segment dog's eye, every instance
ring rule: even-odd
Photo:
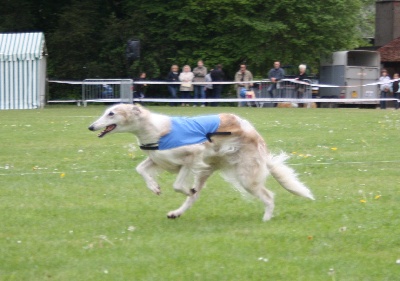
[[[113,112],[109,112],[108,116],[113,116],[115,114]]]

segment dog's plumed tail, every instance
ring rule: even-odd
[[[292,193],[299,196],[308,198],[314,200],[314,197],[310,190],[297,178],[297,175],[293,169],[285,165],[285,161],[290,157],[286,153],[282,153],[278,155],[274,155],[270,154],[267,157],[267,167],[272,176],[287,190]]]

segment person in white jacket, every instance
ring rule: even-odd
[[[183,99],[189,99],[191,98],[191,94],[189,94],[193,91],[193,87],[192,82],[194,78],[194,75],[192,71],[191,73],[191,68],[189,65],[185,65],[182,70],[182,71],[179,76],[179,80],[182,82],[180,87],[181,97]],[[189,103],[182,102],[182,106],[189,106]]]
[[[380,89],[381,95],[380,93],[380,98],[386,98],[389,92],[390,92],[391,82],[391,81],[386,69],[382,69],[381,74],[382,72],[382,76],[379,79],[380,85]],[[380,101],[380,108],[382,109],[386,109],[386,101]]]

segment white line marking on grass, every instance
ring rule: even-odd
[[[68,118],[98,118],[98,116],[59,116],[57,117]]]
[[[0,173],[0,176],[14,176],[21,175],[19,176],[31,175],[35,175],[54,174],[62,174],[62,173],[58,171],[55,171],[51,172],[37,172],[19,173],[12,173],[6,174]],[[106,170],[88,171],[68,171],[68,174],[81,173],[92,173],[109,172],[119,172],[131,170],[133,169],[127,169],[123,170],[117,169],[113,169],[111,170]]]
[[[293,163],[288,165],[295,166],[302,166],[323,165],[330,165],[353,164],[364,164],[387,163],[399,163],[400,161],[400,160],[384,160],[380,161],[358,161],[342,162],[310,163]],[[111,172],[115,172],[132,171],[132,168],[129,168],[125,169],[119,169],[103,170],[87,171],[85,170],[81,171],[77,171],[75,170],[71,171],[65,170],[64,172],[68,174],[85,173],[92,173]],[[50,172],[39,172],[17,173],[0,173],[0,176],[25,176],[34,175],[55,174],[62,174],[61,172],[57,171],[52,171],[54,172],[48,171]]]
[[[400,161],[400,160],[384,160],[380,161],[359,161],[341,162],[328,162],[310,163],[298,163],[288,164],[291,165],[296,166],[300,166],[305,165],[303,166],[312,165],[329,165],[348,164],[365,164],[384,163],[399,163]]]

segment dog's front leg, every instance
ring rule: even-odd
[[[158,166],[149,158],[147,158],[136,167],[136,170],[144,179],[148,188],[156,194],[158,195],[162,194],[159,186],[155,179],[158,170]]]
[[[185,211],[189,209],[198,198],[201,190],[209,176],[213,173],[210,169],[210,171],[206,171],[198,172],[195,176],[193,187],[188,191],[189,193],[184,203],[177,209],[173,211],[170,211],[167,215],[168,218],[173,219],[178,217],[182,215]],[[179,177],[179,175],[177,180],[178,182]],[[175,182],[174,187],[175,189],[175,186],[176,182]]]

